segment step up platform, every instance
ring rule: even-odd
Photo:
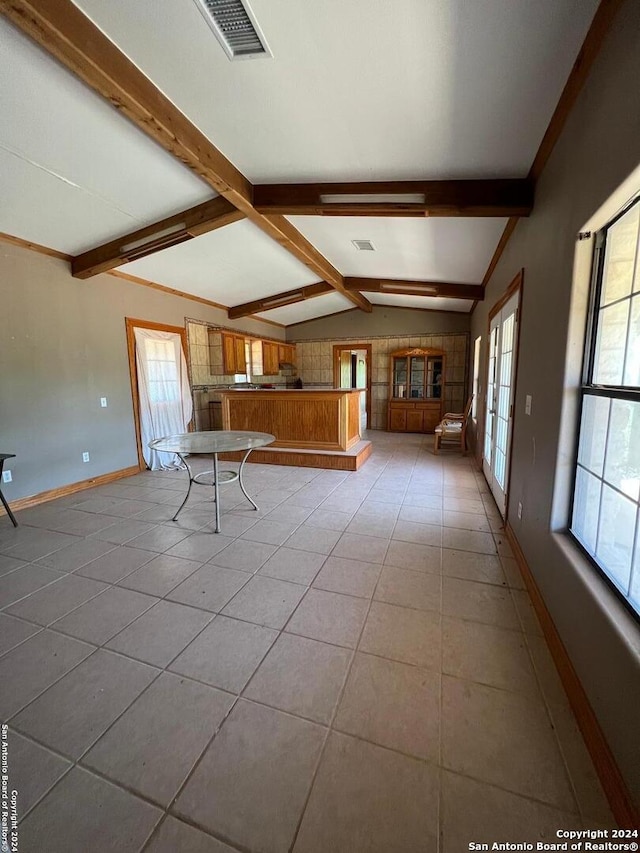
[[[331,450],[309,450],[280,447],[264,447],[252,451],[247,460],[247,464],[254,463],[330,469],[335,470],[356,471],[366,462],[372,451],[372,442],[367,440],[361,440],[345,451]],[[243,452],[219,454],[220,460],[233,461],[242,461]]]

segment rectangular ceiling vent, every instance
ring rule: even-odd
[[[357,250],[364,251],[375,251],[375,248],[370,240],[360,240],[356,239],[351,241]]]
[[[246,0],[194,0],[230,60],[273,57],[253,13]]]

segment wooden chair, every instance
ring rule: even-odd
[[[462,450],[463,456],[467,453],[466,438],[467,423],[473,400],[473,394],[468,400],[463,413],[446,413],[441,421],[435,429],[434,448],[434,453],[438,454],[443,442],[458,447]]]

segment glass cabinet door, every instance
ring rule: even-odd
[[[410,398],[423,398],[425,395],[425,360],[424,356],[411,356],[409,360],[410,366]]]
[[[402,398],[407,396],[407,358],[394,358],[393,363],[393,397],[398,398]]]
[[[442,353],[430,351],[435,354],[429,354],[429,350],[414,349],[397,355],[391,354],[391,380],[390,399],[438,400],[443,396],[444,376],[444,357]]]
[[[426,396],[429,398],[440,398],[442,394],[443,368],[443,363],[441,357],[436,356],[427,358],[426,387]]]

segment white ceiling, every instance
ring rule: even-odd
[[[0,193],[0,230],[73,255],[215,196],[215,192],[122,117],[102,99],[37,48],[33,42],[0,17],[0,116]]]
[[[527,173],[597,6],[597,0],[402,0],[387,3],[368,0],[251,0],[251,5],[275,58],[230,63],[192,0],[75,0],[77,4],[253,182],[523,176]]]
[[[503,231],[507,220],[502,218],[411,218],[295,216],[287,218],[345,275],[353,276],[448,281],[462,283],[480,283]],[[374,252],[357,250],[352,243],[353,239],[370,239],[375,248]]]
[[[319,278],[305,266],[249,221],[244,220],[120,267],[122,271],[230,306],[258,299],[315,282]]]
[[[354,304],[345,297],[336,292],[324,295],[288,306],[283,307],[260,313],[254,316],[271,320],[288,325],[355,308]]]
[[[597,0],[404,0],[394,3],[334,0],[316,3],[287,0],[252,0],[252,7],[274,54],[274,59],[230,63],[192,0],[74,0],[96,23],[251,181],[360,180],[517,176],[526,175],[595,10]],[[213,191],[9,24],[0,18],[0,231],[74,255],[213,197]],[[344,275],[479,283],[504,228],[505,219],[294,217],[290,220]],[[229,306],[272,295],[316,281],[318,277],[250,223],[243,221],[123,267],[124,271]],[[290,324],[353,306],[340,294],[329,295],[264,313],[267,318]],[[434,308],[438,299],[370,294],[371,302]],[[376,252],[356,252],[351,239],[372,239]],[[453,301],[453,310],[468,311],[470,303]]]

